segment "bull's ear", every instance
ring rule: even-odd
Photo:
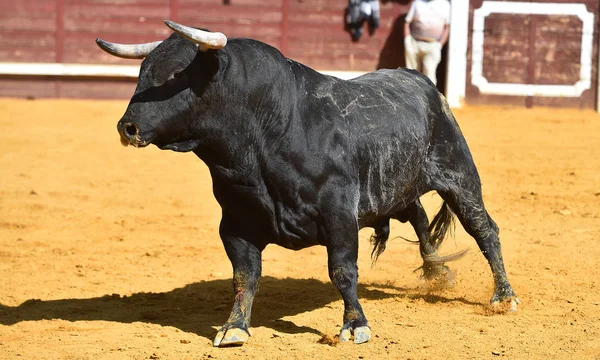
[[[101,39],[97,37],[96,42],[99,47],[106,52],[114,56],[130,59],[141,59],[145,57],[163,41],[158,41],[149,43],[137,44],[121,44],[108,42]]]
[[[211,50],[207,51],[197,51],[194,59],[189,68],[191,72],[190,80],[198,85],[205,85],[212,82],[219,82],[222,78],[228,66],[229,62],[228,56],[222,52],[217,50]]]
[[[201,51],[206,51],[210,49],[218,50],[224,47],[227,42],[227,37],[223,34],[219,32],[211,32],[193,28],[182,25],[169,20],[164,20],[165,24],[170,28],[185,38],[198,44]]]
[[[229,56],[222,56],[222,53],[214,52],[210,66],[210,70],[213,75],[212,80],[213,82],[220,81],[225,72],[229,64]]]

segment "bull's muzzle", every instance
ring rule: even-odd
[[[119,122],[117,127],[120,135],[120,140],[122,145],[125,146],[131,145],[135,147],[143,147],[148,145],[150,141],[145,141],[141,139],[140,134],[139,128],[135,123],[129,122]]]

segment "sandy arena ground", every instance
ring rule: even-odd
[[[0,108],[0,359],[483,359],[503,357],[513,359],[600,359],[600,117],[596,112],[552,109],[469,108],[454,112],[469,143],[482,178],[486,206],[499,225],[509,278],[522,303],[514,314],[492,314],[487,303],[492,294],[492,273],[475,243],[458,224],[455,239],[446,241],[442,253],[470,247],[468,256],[450,265],[458,273],[455,289],[429,293],[415,270],[421,265],[417,247],[400,239],[393,239],[375,267],[370,267],[369,228],[361,232],[359,295],[373,331],[373,340],[364,345],[344,344],[333,346],[317,343],[323,334],[336,335],[341,324],[343,303],[327,275],[325,248],[315,247],[296,252],[270,245],[264,252],[263,278],[253,311],[253,336],[244,347],[220,349],[210,345],[217,329],[226,320],[233,300],[230,281],[231,267],[217,234],[220,210],[213,197],[207,167],[192,154],[171,153],[152,147],[140,150],[121,147],[115,127],[127,104],[123,101],[1,100]],[[391,235],[416,239],[411,227],[394,222]],[[426,195],[423,200],[431,216],[441,203],[435,195]]]

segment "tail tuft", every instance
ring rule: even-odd
[[[386,219],[383,221],[375,227],[374,226],[375,231],[372,235],[370,241],[373,248],[371,253],[371,257],[372,265],[374,265],[380,255],[384,252],[386,248],[386,244],[389,238],[390,230],[389,223],[389,219]]]

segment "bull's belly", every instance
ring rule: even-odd
[[[273,239],[273,243],[288,249],[297,250],[316,245],[321,245],[317,223],[314,220],[314,218],[304,211],[299,211],[300,206],[288,207],[282,203],[278,203],[274,206],[277,208],[276,227],[277,236]]]
[[[379,187],[362,189],[358,206],[358,223],[360,228],[366,227],[370,227],[382,218],[395,218],[399,212],[405,209],[414,202],[425,192],[423,184],[418,178],[412,181],[403,183],[400,181],[390,184],[387,188]]]
[[[319,240],[316,224],[308,224],[300,228],[286,228],[284,229],[280,226],[279,236],[275,239],[274,243],[285,248],[292,250],[298,250],[317,245],[324,245]]]
[[[358,220],[359,228],[370,227],[377,223],[379,219],[384,218],[393,218],[401,211],[407,207],[416,200],[417,197],[407,197],[394,203],[388,203],[382,204],[377,207],[372,207],[370,206],[362,208],[359,207]]]
[[[319,242],[315,241],[310,241],[310,239],[296,238],[280,238],[272,243],[290,250],[301,250],[310,247],[318,245],[324,245]]]
[[[274,231],[278,234],[271,239],[271,243],[293,250],[298,250],[317,245],[326,245],[328,239],[323,239],[319,233],[319,228],[313,217],[301,212],[294,212],[289,209],[285,209],[280,208],[278,217],[275,222],[278,230]],[[403,191],[389,192],[372,193],[362,197],[358,207],[357,220],[359,228],[367,227],[371,227],[376,224],[378,219],[385,218],[394,218],[399,212],[403,210],[415,201],[421,195],[419,186],[412,186]]]

